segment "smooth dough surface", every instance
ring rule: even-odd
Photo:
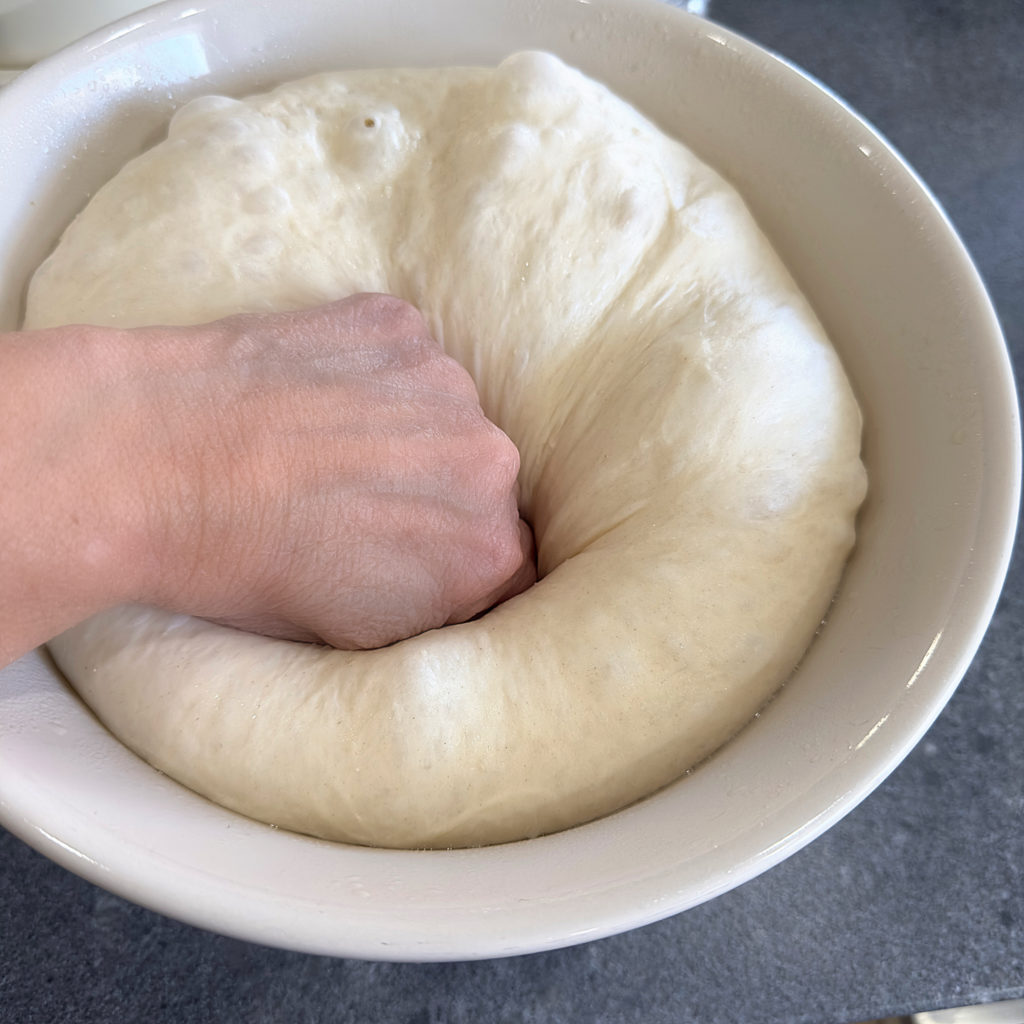
[[[822,328],[730,186],[601,86],[549,55],[517,54],[494,69],[357,71],[317,76],[244,101],[212,96],[189,103],[174,117],[166,140],[128,165],[79,215],[29,288],[27,323],[191,324],[242,311],[300,308],[361,291],[391,292],[419,306],[442,344],[473,373],[487,414],[520,446],[523,508],[538,537],[542,580],[476,622],[436,630],[385,649],[353,653],[263,638],[147,608],[123,607],[98,616],[58,638],[52,650],[74,686],[113,732],[152,764],[211,799],[268,823],[336,840],[399,847],[485,845],[558,830],[616,810],[679,777],[744,726],[790,674],[822,621],[854,538],[854,517],[864,492],[859,409]]]

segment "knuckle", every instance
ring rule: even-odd
[[[398,335],[421,336],[430,337],[425,321],[419,310],[411,304],[393,295],[380,293],[374,293],[366,297],[370,304],[370,308],[375,316],[384,325]]]
[[[519,474],[521,462],[519,449],[506,434],[489,421],[485,421],[489,424],[487,457],[494,486],[503,491],[511,491]]]
[[[458,414],[462,422],[451,436],[451,444],[446,457],[461,487],[478,501],[495,508],[495,501],[506,499],[513,495],[520,468],[520,455],[513,442],[478,410],[472,412],[462,411]]]
[[[502,582],[514,575],[518,570],[521,564],[523,556],[517,521],[513,521],[508,528],[503,531],[495,546],[494,559],[495,574]]]
[[[388,293],[365,292],[352,295],[336,304],[344,312],[356,333],[376,334],[394,341],[421,336],[430,337],[425,322],[419,310],[406,301]]]
[[[435,351],[434,364],[445,391],[454,397],[471,403],[475,410],[478,406],[478,393],[476,385],[471,375],[460,363],[437,347]]]

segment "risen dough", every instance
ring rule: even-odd
[[[113,732],[155,766],[221,804],[280,826],[338,840],[386,846],[450,846],[501,842],[557,830],[615,810],[675,779],[734,734],[786,679],[810,641],[837,585],[864,490],[859,413],[838,361],[813,315],[730,186],[604,88],[545,54],[519,54],[493,70],[358,71],[314,77],[241,102],[217,96],[195,101],[174,116],[167,140],[126,167],[81,213],[31,285],[27,323],[190,323],[245,310],[296,308],[367,290],[391,292],[422,308],[439,340],[474,373],[486,411],[521,448],[523,507],[537,534],[542,582],[475,623],[440,629],[379,651],[350,653],[263,638],[146,608],[125,607],[100,615],[57,639],[52,650],[77,689]]]

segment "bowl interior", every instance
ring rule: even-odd
[[[239,95],[281,80],[336,67],[493,63],[518,48],[548,49],[605,82],[704,157],[737,186],[812,302],[841,354],[863,407],[870,494],[861,517],[859,541],[826,627],[789,683],[753,724],[691,776],[617,815],[555,836],[487,849],[425,853],[361,849],[290,835],[217,808],[148,768],[110,737],[66,687],[44,653],[34,653],[0,673],[0,821],[39,849],[97,883],[165,913],[253,941],[316,952],[393,959],[460,959],[540,950],[613,933],[686,909],[755,876],[811,840],[865,797],[911,749],[948,699],[978,646],[1003,582],[1016,520],[1020,456],[1016,402],[1006,350],[984,289],[955,234],[923,186],[880,137],[834,97],[782,61],[710,23],[651,0],[553,0],[544,4],[514,0],[378,0],[370,2],[211,0],[201,6],[175,0],[116,24],[35,67],[0,93],[0,173],[7,195],[0,213],[0,328],[18,325],[25,281],[90,193],[132,155],[159,137],[171,110],[187,97],[217,91]]]

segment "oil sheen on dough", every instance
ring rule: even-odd
[[[511,841],[569,827],[615,810],[676,779],[738,731],[791,673],[825,613],[854,538],[854,516],[864,493],[859,410],[824,332],[732,188],[602,86],[545,54],[518,54],[493,69],[358,71],[317,76],[244,101],[212,96],[192,102],[175,115],[166,140],[130,164],[89,203],[32,282],[26,323],[187,324],[242,311],[303,308],[360,291],[392,292],[421,308],[443,346],[473,372],[485,411],[521,448],[523,507],[538,536],[542,579],[535,587],[471,624],[445,627],[381,650],[352,653],[268,639],[148,608],[124,607],[97,616],[57,639],[52,648],[69,679],[110,730],[152,764],[212,800],[277,826],[342,841],[396,847],[443,847]]]

